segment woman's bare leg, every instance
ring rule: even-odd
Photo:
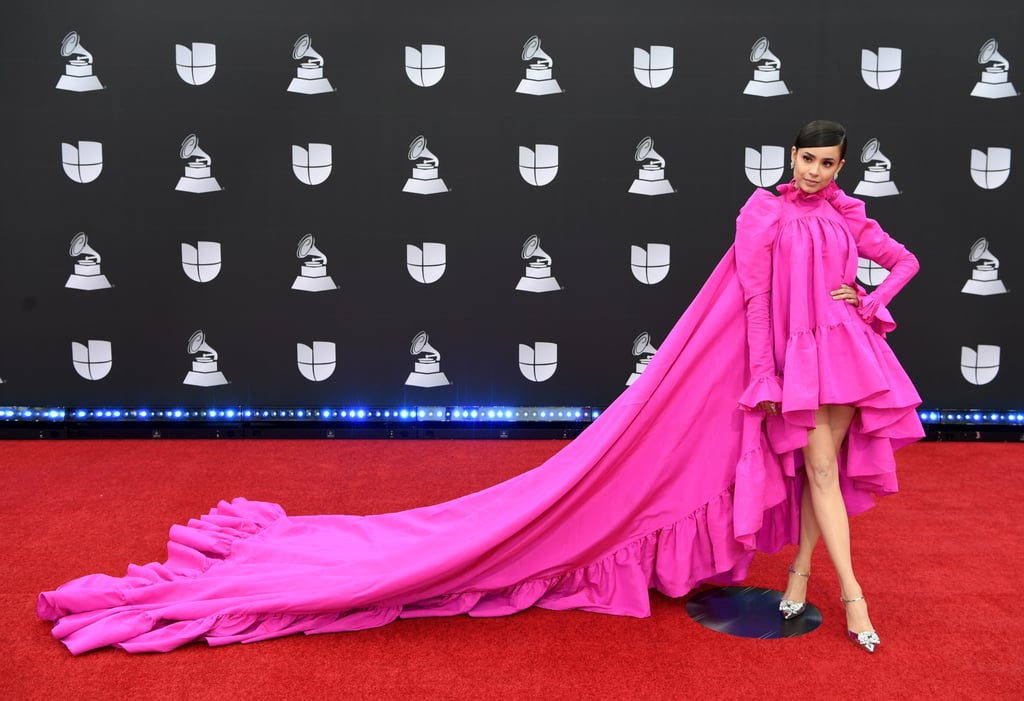
[[[820,531],[813,510],[810,492],[806,477],[802,477],[804,482],[802,494],[800,521],[799,547],[790,569],[797,573],[810,574],[812,554],[820,535]],[[786,589],[782,598],[789,601],[805,602],[809,577],[789,574]]]
[[[855,410],[852,406],[827,405],[819,408],[816,414],[816,427],[808,432],[808,444],[803,450],[811,503],[820,534],[825,543],[840,583],[842,598],[849,600],[862,597],[862,590],[854,575],[851,556],[849,523],[845,505],[839,488],[837,452],[835,437],[841,427],[844,435]],[[848,628],[857,633],[873,630],[864,600],[846,606]]]
[[[801,573],[810,573],[812,555],[820,535],[820,531],[813,507],[806,468],[800,478],[803,482],[800,518],[800,534],[798,551],[793,561],[792,570]],[[835,454],[838,455],[854,413],[853,408],[841,406],[835,412],[829,411],[829,423]],[[783,599],[800,602],[806,601],[808,578],[790,575],[787,584]]]

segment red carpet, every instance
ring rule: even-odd
[[[876,655],[870,656],[846,641],[837,586],[823,547],[818,550],[809,597],[823,612],[824,625],[805,637],[768,641],[741,639],[707,630],[686,617],[683,601],[654,596],[652,618],[639,620],[585,613],[532,610],[504,619],[414,619],[359,633],[292,638],[214,649],[195,644],[168,654],[135,656],[109,648],[74,658],[49,634],[49,624],[35,619],[35,594],[88,572],[122,575],[128,563],[164,560],[168,526],[205,512],[219,500],[238,496],[281,503],[289,513],[371,513],[429,504],[487,486],[538,464],[565,443],[558,441],[148,441],[0,441],[0,544],[2,621],[8,626],[0,659],[0,699],[446,698],[783,698],[787,699],[878,698],[1018,699],[1024,697],[1024,587],[1019,583],[1024,569],[1024,445],[983,443],[923,443],[899,452],[901,491],[852,521],[855,563],[883,642]],[[747,584],[780,588],[793,551],[756,557]]]

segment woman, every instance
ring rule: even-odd
[[[53,634],[75,654],[109,644],[133,652],[169,650],[199,638],[213,645],[261,640],[290,634],[348,631],[383,625],[399,617],[507,615],[531,606],[649,616],[649,588],[678,598],[704,582],[741,582],[756,550],[775,551],[802,536],[794,570],[802,573],[820,531],[839,570],[845,598],[862,596],[849,568],[835,488],[803,490],[810,505],[800,519],[799,453],[814,472],[838,473],[840,498],[851,513],[870,507],[873,495],[895,492],[892,450],[923,435],[915,410],[919,399],[878,332],[892,327],[881,307],[905,270],[895,265],[889,282],[861,300],[839,282],[853,282],[858,249],[883,264],[896,263],[895,246],[851,201],[825,185],[832,176],[802,160],[796,172],[806,185],[823,184],[816,193],[788,188],[781,199],[759,190],[741,212],[736,241],[662,344],[645,372],[574,441],[535,469],[483,491],[433,506],[382,515],[287,516],[279,505],[238,499],[221,503],[206,516],[171,528],[167,562],[130,567],[127,576],[86,575],[38,597],[38,616],[55,622]],[[809,257],[784,281],[782,264],[793,258],[792,222],[794,206],[818,207],[822,241],[844,245],[841,256]],[[821,262],[842,264],[831,310],[818,298],[810,306],[795,282],[827,283],[814,272]],[[833,314],[849,328],[836,332],[849,352],[834,364],[813,354],[836,351],[821,336],[816,350],[804,338]],[[851,601],[849,627],[860,635],[871,628],[861,601]],[[791,610],[800,609],[803,593],[796,577],[786,594]],[[839,367],[844,360],[858,365],[852,380]],[[802,143],[793,157],[825,151]],[[748,333],[753,382],[744,372]],[[838,467],[835,455],[845,433],[849,433]],[[836,171],[842,155],[833,154],[829,165]]]
[[[902,403],[918,396],[880,336],[894,325],[883,307],[919,269],[917,259],[864,215],[862,203],[845,195],[834,183],[843,167],[847,143],[845,129],[835,122],[815,121],[801,129],[791,150],[793,182],[780,188],[780,198],[759,190],[748,200],[737,223],[737,264],[746,302],[751,386],[740,403],[766,413],[777,449],[789,448],[785,433],[796,433],[805,465],[800,515],[800,545],[779,610],[787,620],[804,612],[812,551],[821,535],[838,576],[851,640],[871,652],[880,643],[868,616],[866,601],[852,568],[847,510],[840,487],[840,452],[850,426],[858,414],[862,425],[873,420],[868,414],[885,407],[886,395],[903,395]],[[869,296],[856,287],[857,256],[868,258],[891,270],[884,282]]]

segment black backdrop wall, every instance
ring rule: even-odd
[[[735,215],[753,187],[788,180],[788,147],[801,124],[819,116],[843,121],[852,135],[840,185],[867,200],[868,213],[919,256],[923,271],[892,306],[901,328],[889,338],[930,407],[1020,408],[1023,381],[1021,178],[1012,167],[1024,143],[1024,10],[1019,2],[714,3],[604,0],[497,3],[383,1],[55,2],[8,4],[0,34],[3,148],[0,275],[0,405],[212,405],[608,404],[636,369],[634,342],[644,331],[655,348],[732,241]]]

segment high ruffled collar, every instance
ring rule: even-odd
[[[795,179],[787,183],[777,186],[777,191],[784,196],[788,196],[792,198],[812,201],[824,199],[830,202],[836,198],[841,191],[834,180],[830,182],[828,186],[815,193],[807,193],[796,186]]]

